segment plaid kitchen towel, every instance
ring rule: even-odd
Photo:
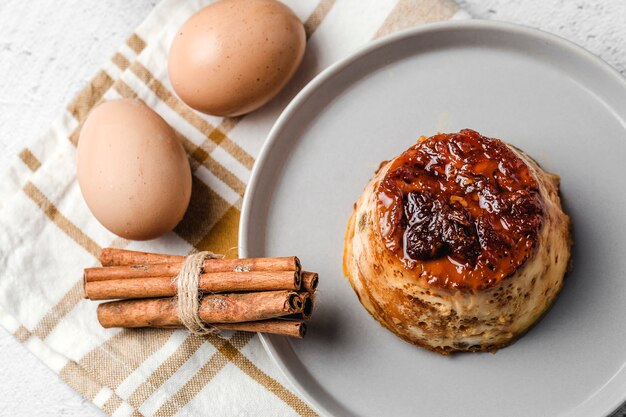
[[[164,0],[65,110],[60,118],[41,139],[22,151],[0,182],[0,323],[74,389],[111,416],[235,415],[258,415],[263,416],[316,415],[315,411],[296,394],[268,357],[255,334],[237,332],[226,334],[226,338],[193,336],[182,330],[105,330],[96,322],[96,303],[82,299],[82,268],[96,265],[101,248],[109,246],[147,251],[184,254],[194,250],[207,250],[237,257],[237,231],[242,198],[254,161],[272,124],[292,97],[317,73],[375,38],[423,23],[465,16],[451,0],[293,0],[285,1],[304,22],[308,38],[307,50],[300,70],[281,94],[261,110],[240,118],[218,118],[197,113],[179,100],[172,91],[167,75],[167,52],[175,32],[188,17],[209,2],[199,0]],[[93,218],[83,200],[76,180],[75,154],[80,128],[90,110],[100,101],[122,97],[136,98],[146,103],[172,125],[188,153],[194,175],[192,199],[186,216],[173,232],[150,242],[130,242],[113,236]]]

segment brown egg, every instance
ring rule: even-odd
[[[191,107],[205,113],[220,116],[237,116],[253,111],[272,99],[285,85],[294,74],[302,60],[306,44],[304,27],[296,15],[286,5],[274,0],[223,0],[212,4],[193,15],[176,34],[169,53],[169,78],[174,89],[181,99]]]
[[[130,240],[146,240],[155,238],[173,229],[182,219],[190,200],[191,190],[191,173],[188,159],[172,128],[156,113],[145,105],[135,100],[123,99],[105,102],[91,111],[81,130],[78,146],[77,159],[78,182],[88,207],[101,224],[117,235]]]

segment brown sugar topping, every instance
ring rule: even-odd
[[[532,176],[527,165],[502,141],[485,137],[472,130],[466,129],[454,134],[439,134],[429,138],[421,137],[418,143],[393,160],[377,189],[377,208],[379,215],[379,228],[386,247],[396,255],[407,269],[414,269],[419,266],[430,284],[451,288],[479,289],[493,286],[512,273],[528,259],[537,243],[542,224],[544,211],[536,180]]]

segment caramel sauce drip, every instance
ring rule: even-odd
[[[421,267],[421,274],[432,284],[448,288],[481,289],[493,286],[511,274],[529,258],[538,241],[543,219],[544,211],[536,180],[532,176],[527,165],[502,141],[485,137],[472,130],[465,129],[456,134],[440,134],[427,138],[423,137],[414,145],[394,160],[377,188],[377,205],[380,231],[386,247],[396,255],[409,271]]]

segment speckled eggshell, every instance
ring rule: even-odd
[[[202,112],[218,116],[238,116],[255,110],[277,95],[294,74],[301,62],[305,51],[306,39],[303,25],[296,15],[284,4],[273,0],[223,0],[212,4],[193,15],[178,31],[173,41],[169,54],[169,78],[174,89],[181,99],[191,107]]]
[[[133,240],[146,240],[155,238],[173,229],[182,219],[190,200],[191,192],[191,173],[188,159],[172,128],[156,113],[144,104],[134,100],[121,99],[106,102],[95,108],[88,117],[81,130],[77,154],[77,173],[79,185],[88,207],[101,224],[120,237]]]

